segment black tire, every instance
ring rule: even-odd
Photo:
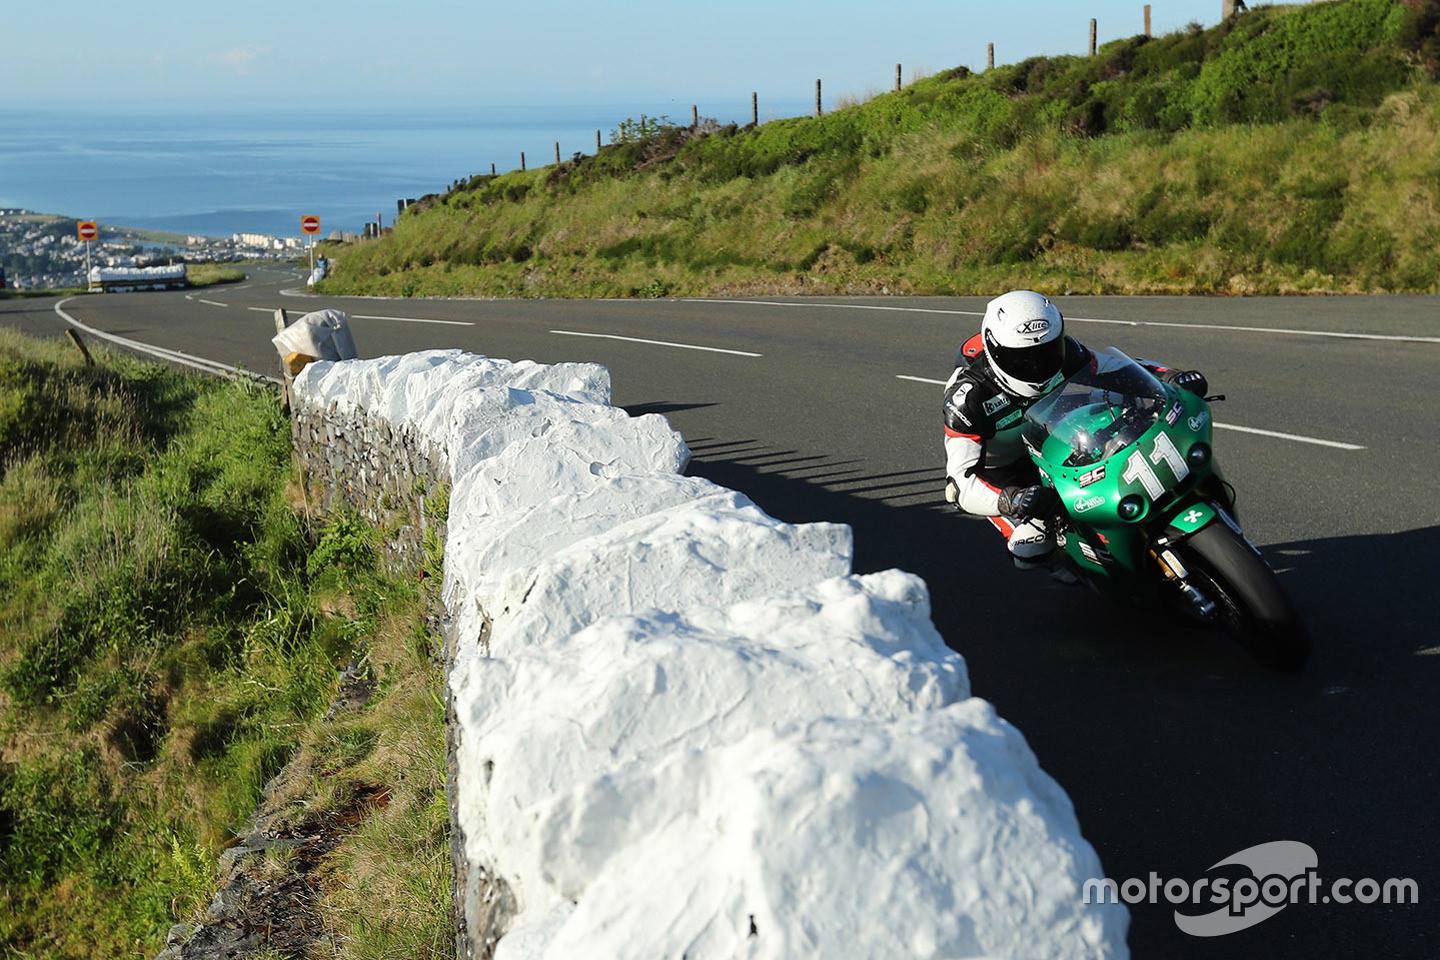
[[[1223,522],[1214,522],[1184,540],[1183,551],[1193,584],[1217,604],[1216,619],[1264,666],[1283,671],[1298,671],[1309,655],[1310,643],[1304,625],[1274,573],[1249,545]]]

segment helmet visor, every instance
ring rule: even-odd
[[[1000,370],[1019,381],[1034,384],[1041,384],[1048,381],[1061,371],[1066,354],[1065,337],[1061,336],[1051,341],[1036,345],[1020,347],[1006,347],[999,344],[991,337],[987,337],[986,349],[992,360]]]

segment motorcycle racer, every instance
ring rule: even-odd
[[[1042,481],[1020,438],[1026,410],[1092,361],[1091,351],[1065,333],[1063,314],[1048,298],[1032,291],[1016,290],[988,302],[980,332],[964,342],[944,391],[944,442],[946,457],[946,499],[962,513],[987,518],[1003,536],[1018,569],[1033,569],[1048,565],[1055,553],[1054,535],[1045,522],[1057,506],[1056,493]],[[1203,396],[1209,386],[1203,374],[1193,370],[1176,370],[1141,360],[1142,364],[1163,380]],[[1055,568],[1056,577],[1071,580],[1061,568]]]

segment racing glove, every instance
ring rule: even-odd
[[[1052,488],[1037,484],[1026,487],[1007,487],[1000,491],[998,498],[998,507],[1001,515],[1013,521],[1022,522],[1038,518],[1042,519],[1048,517],[1059,504],[1058,496]]]
[[[1208,390],[1208,382],[1204,374],[1196,370],[1179,370],[1171,369],[1164,372],[1159,379],[1163,381],[1174,385],[1198,396],[1204,397]]]

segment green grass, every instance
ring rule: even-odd
[[[1107,43],[1096,57],[1036,58],[977,75],[960,67],[819,118],[796,118],[695,136],[672,126],[557,166],[471,180],[406,212],[386,238],[328,249],[337,264],[325,292],[395,295],[654,296],[729,293],[972,293],[1019,285],[1057,291],[1142,293],[1436,291],[1440,286],[1440,90],[1426,69],[1428,51],[1440,47],[1440,0],[1345,0],[1298,7],[1259,8],[1214,28]]]
[[[326,868],[324,920],[347,956],[426,955],[425,943],[446,944],[447,912],[442,679],[428,656],[435,641],[424,630],[425,600],[415,582],[385,574],[372,549],[377,537],[351,519],[318,525],[293,508],[288,423],[274,395],[252,385],[200,378],[100,351],[96,367],[81,367],[65,345],[0,331],[0,942],[6,955],[49,957],[139,956],[157,953],[169,924],[196,917],[213,892],[215,856],[256,807],[262,786],[290,759],[299,758],[293,808],[313,816],[342,806],[359,791],[384,793],[389,803],[370,806]],[[363,712],[322,720],[337,688],[337,669],[354,658],[369,663],[381,692]]]
[[[232,265],[216,263],[197,263],[187,265],[187,279],[189,287],[201,287],[238,282],[246,278],[246,274],[241,268]]]

